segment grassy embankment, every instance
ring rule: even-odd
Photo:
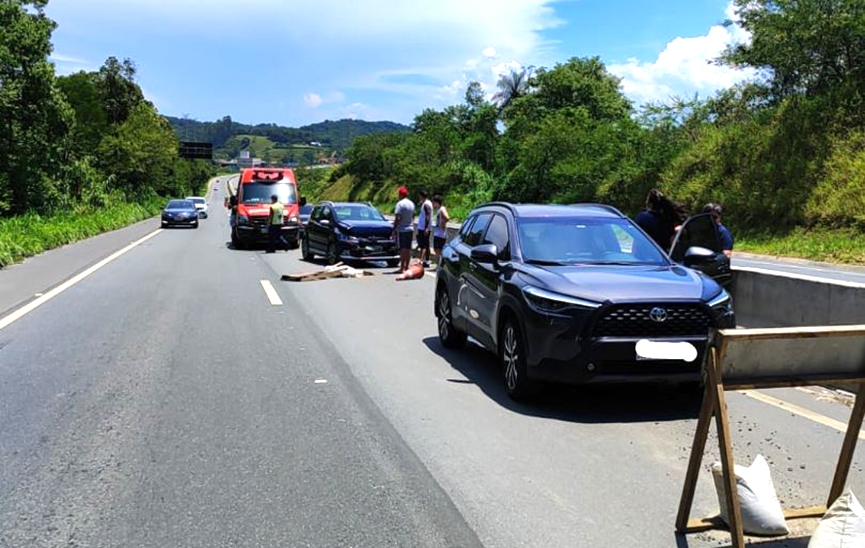
[[[855,265],[865,265],[865,233],[854,229],[835,229],[823,228],[808,230],[798,228],[788,232],[775,233],[757,232],[739,232],[733,226],[737,251],[783,257],[788,257]],[[352,176],[345,176],[330,184],[322,186],[318,192],[309,196],[311,201],[329,200],[336,201],[369,201],[385,213],[390,213],[395,204],[397,185],[376,185],[369,183],[357,183]],[[464,195],[445,196],[445,201],[454,220],[459,220],[465,217],[473,206]]]
[[[73,212],[44,216],[32,213],[0,220],[0,268],[4,267],[48,250],[79,241],[106,232],[122,228],[158,215],[164,207],[168,198],[155,197],[142,202],[120,202],[101,208],[92,208],[80,207]],[[212,180],[200,189],[200,195],[205,195]]]
[[[165,204],[165,199],[155,198],[143,203],[120,203],[99,209],[61,214],[46,217],[35,214],[28,214],[0,220],[0,268],[34,255],[108,231],[114,230],[157,215]]]

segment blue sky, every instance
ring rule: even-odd
[[[271,122],[295,126],[330,119],[351,118],[408,122],[426,107],[438,108],[461,102],[467,82],[478,79],[492,95],[498,75],[518,66],[550,66],[574,56],[599,55],[611,71],[623,78],[623,91],[637,103],[666,100],[673,95],[708,95],[750,75],[709,63],[729,42],[749,39],[740,28],[719,26],[733,14],[728,0],[350,0],[51,0],[46,11],[59,24],[54,36],[54,61],[60,74],[97,69],[108,56],[133,58],[139,69],[138,83],[163,114],[211,121],[226,115],[245,123]]]

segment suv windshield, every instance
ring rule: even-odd
[[[268,184],[260,183],[246,183],[241,185],[241,190],[244,204],[270,203],[272,195],[276,194],[279,201],[285,204],[294,204],[297,200],[295,186],[287,183]]]
[[[366,205],[335,205],[334,209],[337,219],[341,221],[384,221],[385,219],[378,210]]]
[[[562,264],[640,264],[665,265],[669,262],[651,241],[634,225],[625,219],[567,218],[524,218],[517,221],[521,249],[524,261],[547,265]]]
[[[192,202],[195,204],[205,204],[205,202],[206,202],[204,198],[188,198],[188,201]]]

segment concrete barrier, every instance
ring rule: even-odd
[[[865,323],[865,284],[841,281],[753,268],[735,267],[731,291],[733,295],[738,319],[750,327],[793,327],[823,325],[844,325]]]

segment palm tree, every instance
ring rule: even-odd
[[[518,71],[511,70],[509,74],[502,75],[497,84],[499,91],[492,97],[498,104],[502,111],[516,99],[528,93],[529,89],[529,80],[530,76],[528,70],[524,68]]]

